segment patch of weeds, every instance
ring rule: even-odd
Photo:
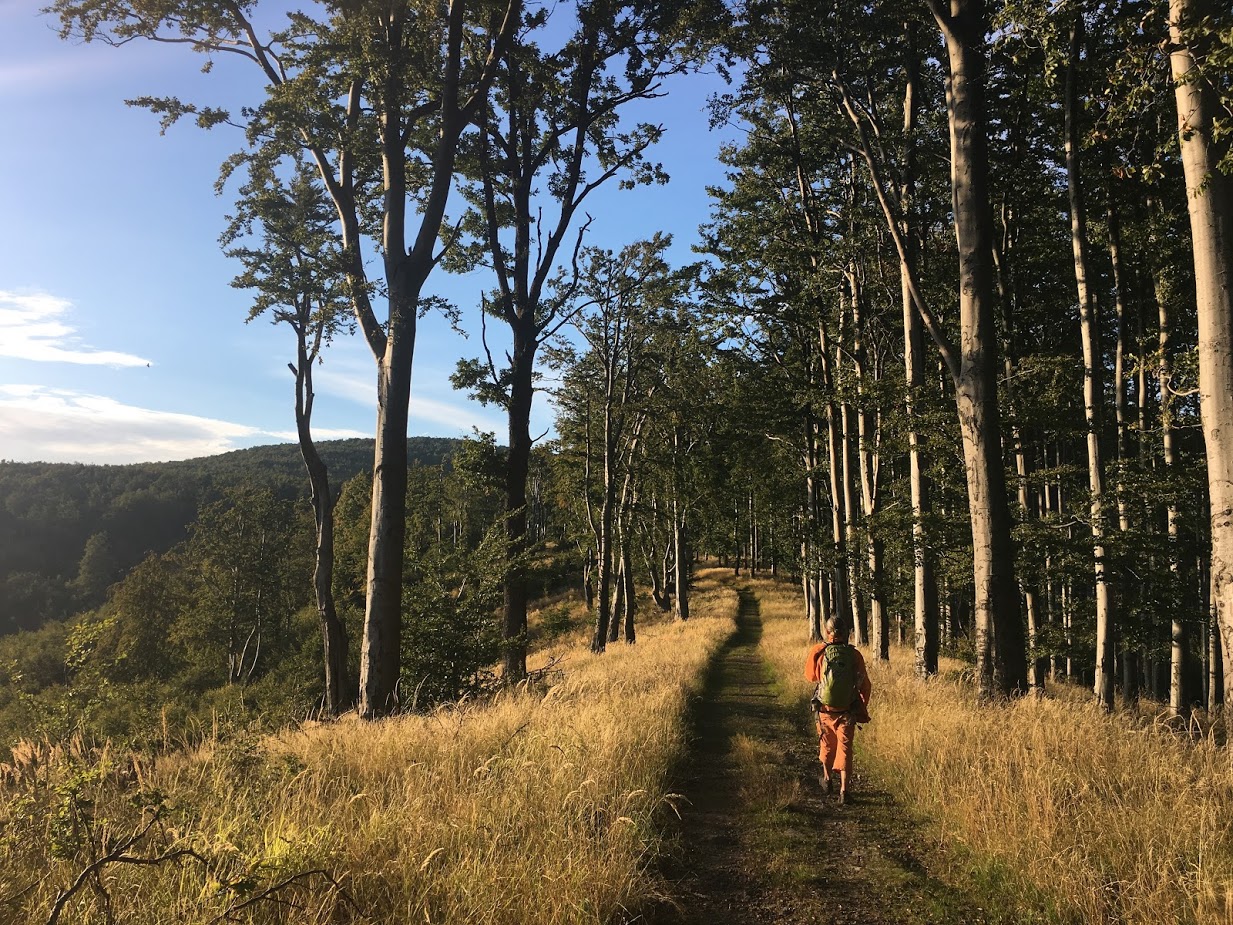
[[[980,902],[989,922],[999,925],[1080,925],[1077,918],[1063,914],[1049,898],[1018,875],[1007,865],[999,859],[977,854],[963,846],[956,846],[951,853],[952,863],[958,866],[957,872],[964,876],[972,896]]]
[[[766,812],[780,811],[791,805],[799,797],[800,787],[799,779],[776,761],[771,745],[739,732],[731,741],[732,756],[738,770],[740,792],[745,805],[757,811]]]
[[[922,921],[958,922],[967,925],[1082,925],[1075,917],[1065,915],[1048,896],[1016,874],[1008,865],[995,857],[979,854],[942,834],[934,820],[892,798],[878,813],[871,804],[865,810],[871,836],[882,846],[871,866],[879,879],[896,886],[914,883],[919,906],[915,911]],[[860,751],[857,762],[868,785],[892,793],[896,771]],[[919,856],[913,848],[913,840],[923,847]]]

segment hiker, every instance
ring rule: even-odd
[[[844,804],[847,799],[852,761],[853,740],[857,724],[870,722],[867,709],[871,688],[863,657],[857,649],[848,643],[850,629],[847,623],[836,617],[830,617],[826,622],[824,630],[826,641],[811,648],[806,663],[806,678],[817,685],[811,703],[820,740],[819,757],[822,767],[820,782],[828,794],[834,790],[834,775],[839,777],[839,804]]]

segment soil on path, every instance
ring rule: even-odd
[[[893,793],[861,768],[858,733],[857,773],[845,806],[819,784],[815,733],[807,713],[790,707],[758,649],[763,628],[756,594],[747,587],[738,587],[741,600],[737,631],[713,661],[704,692],[693,714],[693,749],[681,775],[678,837],[664,869],[675,903],[651,916],[654,922],[675,925],[793,925],[809,923],[868,925],[983,922],[983,911],[927,872],[926,836],[897,803]]]

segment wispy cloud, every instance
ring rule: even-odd
[[[185,459],[214,454],[276,440],[277,436],[248,425],[185,414],[171,413],[129,405],[104,397],[30,385],[0,385],[0,457],[20,461],[73,462],[114,464]]]
[[[506,427],[504,419],[500,416],[500,412],[487,409],[475,402],[448,402],[416,396],[413,389],[410,405],[409,414],[411,421],[411,431],[416,432],[416,421],[429,422],[461,434],[469,434],[473,428],[503,434]]]
[[[472,428],[501,433],[505,430],[504,418],[499,409],[483,406],[460,395],[456,401],[444,400],[424,395],[413,382],[409,412],[411,433],[423,433],[427,430],[463,435],[471,432]],[[371,408],[376,408],[376,382],[372,364],[359,364],[346,361],[335,363],[328,360],[313,376],[317,391],[350,401]]]
[[[0,290],[0,356],[40,362],[58,362],[89,365],[134,366],[151,365],[147,359],[126,353],[96,349],[81,343],[75,328],[63,320],[73,305],[66,300],[47,294],[25,294]]]

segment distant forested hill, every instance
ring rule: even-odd
[[[0,635],[26,629],[100,605],[107,588],[151,551],[165,551],[183,539],[202,502],[215,499],[224,488],[246,482],[273,488],[282,497],[308,497],[308,484],[297,444],[281,444],[176,462],[108,466],[96,465],[0,462]],[[318,443],[336,491],[346,480],[372,467],[373,441],[352,439]],[[449,457],[460,441],[450,438],[415,437],[408,440],[409,459],[424,465],[437,465]]]

